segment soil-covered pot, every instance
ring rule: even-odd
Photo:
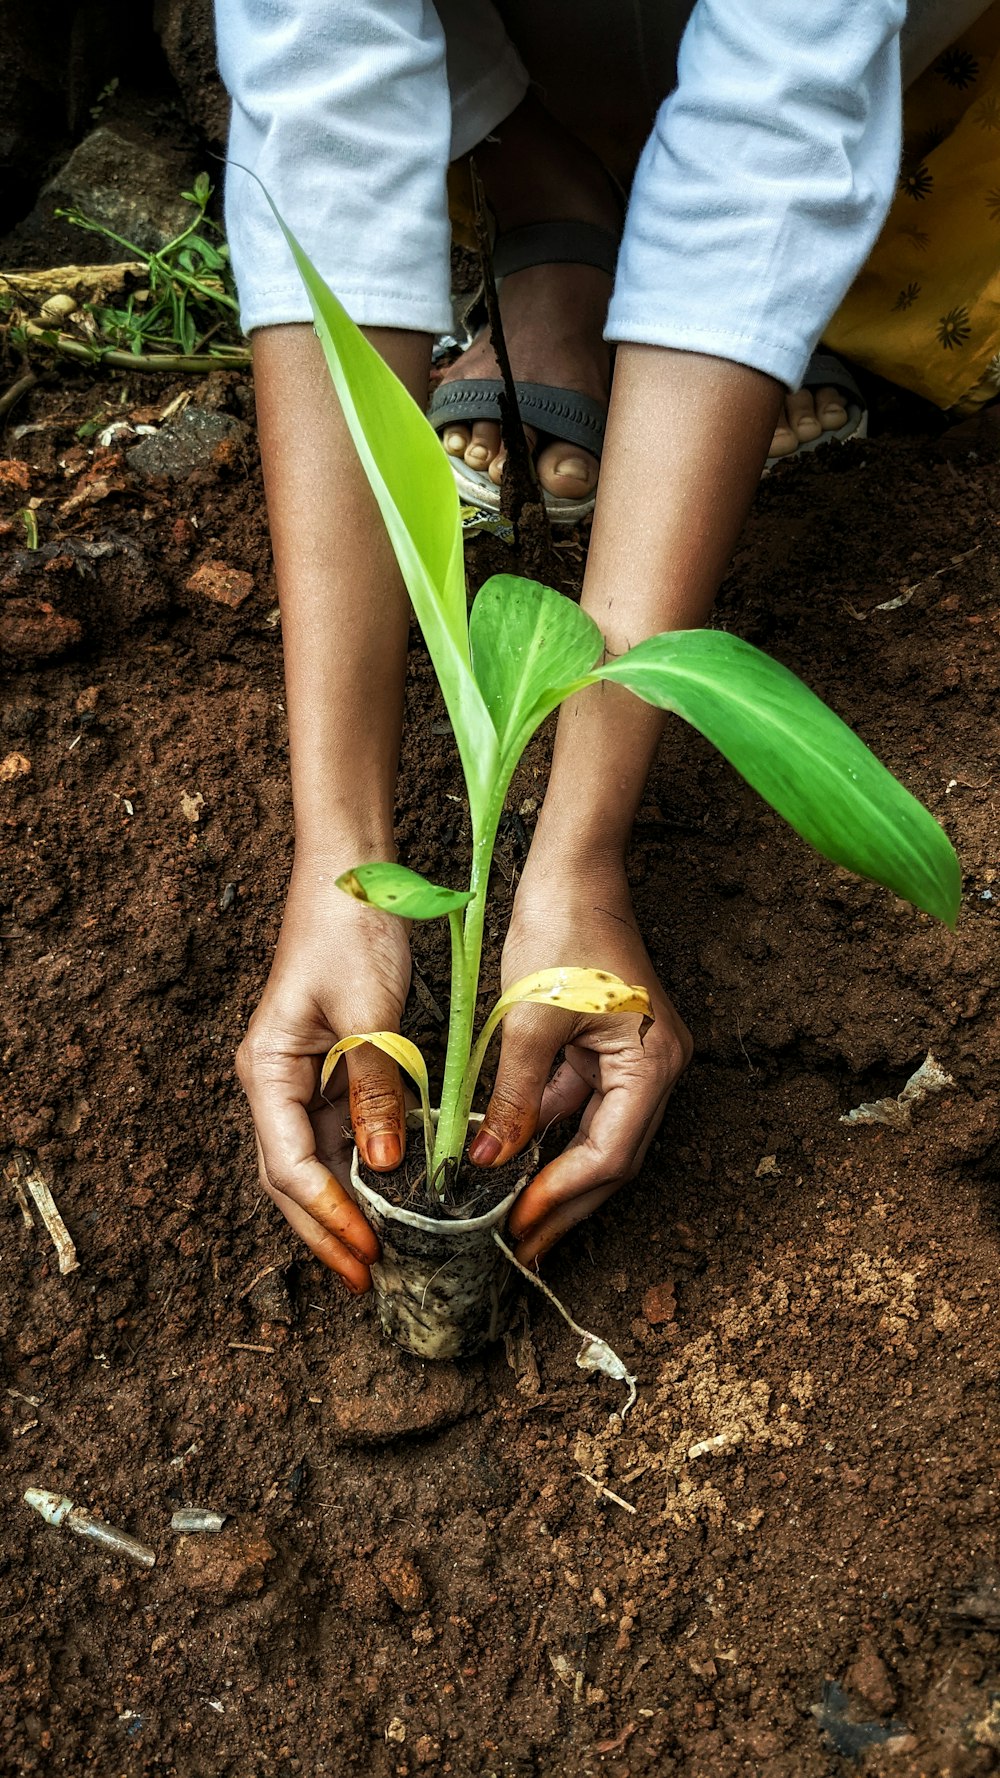
[[[381,1260],[371,1267],[376,1301],[383,1330],[406,1350],[423,1359],[450,1359],[471,1354],[505,1331],[514,1297],[514,1271],[493,1239],[493,1231],[501,1229],[518,1194],[530,1175],[530,1165],[513,1190],[485,1214],[464,1218],[447,1214],[435,1217],[391,1204],[361,1178],[357,1149],[351,1167],[352,1190],[382,1244]],[[416,1132],[422,1128],[420,1113],[408,1114],[408,1127]],[[469,1124],[482,1122],[475,1113]]]

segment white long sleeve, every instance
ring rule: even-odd
[[[634,181],[607,328],[607,337],[698,351],[752,365],[796,389],[820,332],[868,256],[890,204],[898,171],[901,119],[899,40],[906,0],[708,0],[697,0],[680,46],[677,87],[661,107]]]
[[[312,318],[306,293],[259,185],[239,168],[254,172],[326,280],[358,322],[438,332],[450,325],[449,232],[445,186],[452,127],[443,30],[430,0],[392,0],[392,4],[342,4],[337,0],[217,0],[219,67],[233,101],[225,216],[245,329]]]

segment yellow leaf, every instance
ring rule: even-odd
[[[521,979],[505,992],[493,1011],[500,1018],[516,1004],[523,1002],[550,1004],[568,1010],[599,1015],[622,1012],[639,1012],[646,1020],[654,1018],[648,991],[643,986],[632,986],[607,971],[574,967],[563,967],[540,971]]]
[[[420,1051],[412,1042],[397,1033],[386,1031],[378,1031],[347,1036],[332,1047],[325,1057],[321,1074],[320,1089],[323,1093],[340,1058],[349,1051],[369,1043],[387,1055],[411,1077],[417,1087],[420,1099],[424,1130],[425,1149],[429,1172],[433,1145],[433,1130],[429,1094],[429,1082],[426,1066]]]
[[[368,1042],[389,1056],[415,1081],[423,1101],[428,1099],[429,1087],[426,1066],[419,1050],[414,1044],[400,1034],[387,1031],[378,1031],[370,1033],[351,1035],[340,1040],[326,1055],[322,1069],[320,1087],[323,1093],[341,1056]]]

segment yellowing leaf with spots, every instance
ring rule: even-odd
[[[387,1055],[410,1076],[417,1088],[420,1098],[426,1144],[429,1163],[433,1140],[427,1068],[420,1051],[411,1041],[397,1033],[389,1031],[377,1031],[368,1033],[351,1035],[341,1039],[327,1052],[321,1072],[320,1089],[323,1094],[341,1056],[365,1044],[370,1044]]]
[[[514,1006],[524,1003],[548,1005],[571,1011],[596,1015],[634,1012],[642,1016],[642,1033],[654,1019],[649,993],[640,985],[630,985],[610,972],[573,966],[565,966],[538,971],[521,979],[505,992],[495,1004],[474,1047],[466,1072],[463,1087],[463,1103],[467,1114],[490,1040],[501,1020]]]

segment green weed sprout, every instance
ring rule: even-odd
[[[421,410],[350,319],[283,222],[281,226],[313,304],[316,329],[356,450],[376,498],[441,687],[463,768],[472,827],[472,867],[468,888],[444,888],[397,864],[373,862],[343,873],[338,886],[365,903],[408,919],[449,919],[453,968],[447,1050],[436,1130],[432,1123],[427,1069],[417,1046],[394,1032],[368,1032],[345,1037],[329,1052],[321,1075],[324,1088],[341,1054],[367,1041],[391,1055],[417,1084],[423,1112],[429,1196],[440,1195],[460,1164],[472,1099],[490,1039],[507,1010],[522,1000],[586,1011],[651,1013],[647,992],[593,967],[544,970],[510,988],[495,1004],[475,1042],[473,1034],[489,874],[497,827],[513,772],[530,737],[563,700],[603,680],[622,684],[651,705],[675,713],[697,728],[800,835],[828,859],[881,883],[953,928],[960,901],[960,869],[952,844],[938,823],[829,708],[790,671],[745,641],[722,631],[698,630],[657,634],[615,659],[605,660],[602,633],[574,602],[544,585],[505,573],[488,579],[467,609],[459,503],[446,456]]]

